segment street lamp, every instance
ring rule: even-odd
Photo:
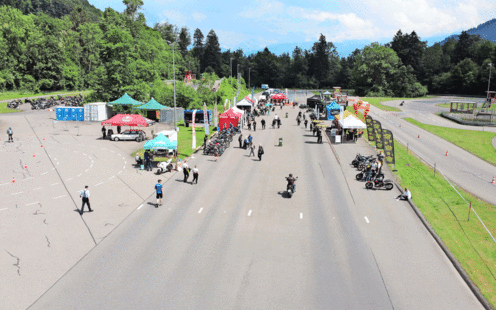
[[[240,65],[238,62],[237,67],[237,92],[239,95],[239,81],[240,77],[239,70]]]
[[[231,97],[232,101],[231,101],[233,104],[233,99],[232,84],[232,62],[233,58],[231,56],[230,61],[230,72],[231,88]]]
[[[492,63],[489,63],[490,69],[488,84],[488,94],[489,96],[490,86],[491,72],[492,67]]]
[[[173,49],[172,47],[173,55],[173,78],[174,96],[174,106],[173,121],[174,131],[177,131],[176,120],[176,89],[175,70],[175,56],[174,52],[175,48],[175,43],[176,45],[177,41],[174,41],[174,43],[167,41],[169,44],[173,44]]]
[[[248,87],[250,90],[251,86],[251,69],[249,66],[249,87]]]

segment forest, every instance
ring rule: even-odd
[[[303,50],[296,46],[291,54],[275,55],[266,48],[255,54],[247,55],[241,50],[221,51],[218,37],[212,28],[205,37],[200,29],[194,30],[191,36],[190,29],[163,22],[149,27],[141,10],[144,0],[122,0],[126,7],[123,13],[109,8],[102,12],[89,5],[86,0],[57,0],[47,7],[46,0],[26,0],[18,1],[0,0],[0,59],[0,91],[27,91],[92,90],[88,100],[110,101],[119,97],[125,92],[139,100],[147,100],[152,96],[168,105],[172,99],[172,85],[166,82],[173,79],[173,53],[174,58],[179,106],[189,107],[219,99],[210,92],[214,80],[224,77],[236,77],[239,71],[242,86],[260,87],[261,83],[280,88],[326,89],[336,86],[354,90],[355,95],[417,97],[429,94],[459,94],[484,96],[488,83],[490,63],[496,63],[496,45],[464,31],[459,37],[429,47],[413,32],[403,34],[400,29],[388,44],[372,43],[346,57],[340,57],[334,44],[321,34],[310,50]],[[182,82],[185,70],[191,70],[199,79],[199,90],[195,91]],[[496,75],[491,81],[491,89],[496,89]]]

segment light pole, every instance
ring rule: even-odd
[[[240,64],[237,64],[237,93],[239,93],[239,81],[240,77],[239,70]]]
[[[488,86],[488,94],[489,96],[490,86],[491,72],[492,67],[492,63],[489,63],[490,69],[489,75]]]
[[[249,90],[251,87],[251,69],[249,66]]]
[[[231,97],[232,101],[231,101],[234,106],[233,99],[232,84],[232,62],[233,58],[231,56],[230,61],[230,72],[231,88]]]
[[[175,56],[174,51],[175,49],[175,45],[177,41],[174,41],[174,43],[167,41],[169,44],[173,44],[173,49],[172,47],[173,55],[173,78],[174,96],[174,106],[173,121],[174,131],[177,131],[176,120],[176,89],[175,70]]]

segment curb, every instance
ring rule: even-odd
[[[467,285],[484,308],[488,310],[492,310],[493,309],[490,303],[488,302],[479,289],[472,281],[469,276],[458,261],[435,232],[423,215],[416,205],[410,200],[407,200],[410,206],[416,214],[425,227],[446,255]],[[395,181],[394,184],[402,194],[403,192],[402,187]]]

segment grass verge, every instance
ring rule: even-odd
[[[401,112],[401,110],[395,107],[393,107],[381,104],[381,102],[391,101],[396,100],[409,100],[424,99],[433,98],[437,96],[425,96],[423,97],[415,98],[383,97],[366,97],[360,98],[364,101],[368,102],[372,105],[382,110],[386,111],[397,112]]]
[[[0,101],[7,100],[11,100],[15,99],[28,97],[45,96],[53,96],[61,94],[64,94],[68,96],[72,96],[81,94],[85,95],[90,93],[91,91],[87,90],[87,91],[68,91],[46,92],[40,92],[36,93],[30,92],[9,92],[1,93],[0,96]]]
[[[443,103],[435,105],[439,107],[450,108],[451,104],[450,106],[450,103]],[[496,105],[492,104],[490,108],[488,109],[492,110],[496,110]]]
[[[7,104],[9,103],[6,102],[4,103],[0,103],[0,114],[9,113],[21,112],[21,110],[13,109],[11,109],[7,108]]]
[[[403,145],[395,141],[396,172],[393,173],[402,187],[408,187],[412,193],[413,200],[437,234],[463,267],[474,283],[478,286],[482,293],[492,305],[496,307],[496,245],[485,230],[473,212],[468,220],[469,205],[455,192],[447,181],[438,173],[434,173],[433,169],[423,163],[406,149]],[[455,186],[458,191],[467,201],[472,202],[472,206],[494,236],[496,232],[496,207],[482,201],[461,189]]]
[[[490,141],[496,136],[496,133],[490,132],[450,128],[424,124],[417,121],[411,118],[404,118],[404,120],[440,137],[458,146],[480,158],[496,166],[496,150]]]

